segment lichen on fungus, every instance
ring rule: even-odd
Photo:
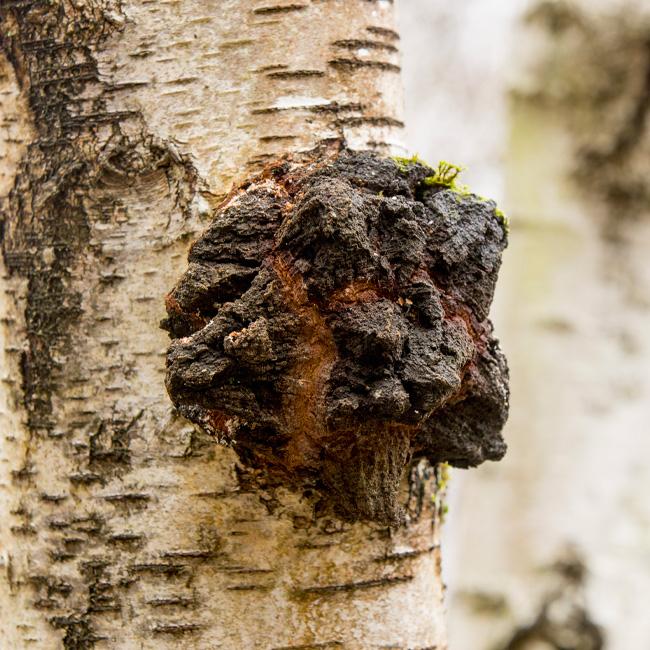
[[[392,158],[401,173],[408,173],[409,167],[413,165],[423,166],[433,172],[426,176],[422,181],[423,184],[429,186],[449,189],[464,196],[471,195],[480,200],[492,203],[494,203],[487,198],[474,194],[467,185],[458,183],[458,177],[467,168],[447,161],[440,161],[435,169],[422,160],[416,155],[409,158],[396,156]],[[503,211],[494,204],[494,214],[502,223],[507,233],[509,232],[510,224],[508,217]]]
[[[343,517],[390,522],[400,518],[399,485],[405,469],[418,457],[464,467],[502,458],[506,448],[500,432],[508,414],[507,366],[487,318],[507,233],[496,213],[494,203],[427,181],[432,169],[416,161],[406,166],[370,153],[341,150],[333,154],[296,156],[281,160],[239,188],[216,213],[213,222],[191,249],[188,269],[167,298],[168,317],[164,323],[173,338],[167,358],[167,389],[178,411],[233,447],[245,465],[263,470],[269,482],[316,487]],[[440,179],[453,183],[451,168]]]
[[[445,187],[454,190],[459,188],[464,193],[468,193],[466,186],[457,186],[457,177],[464,171],[464,167],[445,161],[440,161],[433,174],[423,180],[424,185]]]

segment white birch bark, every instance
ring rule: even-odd
[[[197,0],[58,0],[51,2],[8,0],[0,5],[3,53],[0,63],[0,189],[5,226],[0,302],[3,336],[0,357],[0,637],[6,648],[374,648],[445,648],[434,480],[422,465],[412,473],[423,493],[410,499],[411,522],[398,530],[317,518],[307,497],[282,491],[249,492],[239,483],[236,457],[173,414],[163,383],[167,336],[157,326],[164,313],[164,297],[184,269],[187,250],[231,185],[285,151],[311,148],[323,139],[345,138],[351,146],[393,153],[401,141],[401,88],[393,3],[386,0],[229,0],[220,2]]]

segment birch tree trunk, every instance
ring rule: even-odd
[[[0,191],[3,219],[0,373],[0,637],[6,648],[444,648],[435,472],[421,463],[410,473],[420,492],[410,500],[411,520],[399,529],[316,516],[309,500],[287,490],[249,491],[240,482],[236,456],[175,415],[163,388],[166,334],[159,329],[166,294],[183,271],[188,248],[232,184],[284,152],[308,149],[329,138],[344,138],[350,146],[390,153],[399,147],[402,126],[398,47],[393,3],[387,0],[158,0],[3,0],[0,6],[2,49],[0,61]]]

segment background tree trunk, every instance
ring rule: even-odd
[[[510,449],[500,465],[486,464],[470,472],[453,471],[443,537],[445,578],[449,584],[449,645],[455,650],[558,648],[639,648],[649,646],[650,622],[644,611],[650,598],[648,539],[650,473],[647,466],[650,350],[646,333],[650,326],[649,227],[649,13],[645,0],[465,0],[461,4],[413,0],[412,9],[401,17],[407,105],[407,139],[428,159],[442,158],[468,165],[466,177],[477,191],[496,197],[511,219],[511,232],[493,308],[494,322],[511,367],[511,415],[504,434]]]
[[[400,146],[402,126],[398,47],[393,3],[386,0],[214,1],[8,0],[0,8],[3,53],[0,62],[0,191],[3,213],[1,308],[4,343],[0,351],[0,563],[0,635],[7,648],[92,648],[444,648],[434,470],[420,463],[407,480],[420,491],[410,502],[411,522],[398,530],[317,517],[309,498],[282,490],[249,490],[242,484],[235,453],[216,444],[174,414],[163,387],[166,335],[157,326],[164,313],[163,299],[185,267],[188,248],[232,184],[285,151],[308,149],[329,138],[345,138],[350,146],[390,153]]]

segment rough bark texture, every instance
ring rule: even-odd
[[[216,213],[213,224],[191,248],[189,269],[168,297],[166,326],[175,338],[168,354],[167,389],[180,412],[223,441],[232,443],[244,464],[263,470],[266,481],[319,488],[322,509],[330,507],[349,520],[369,519],[393,524],[404,518],[398,494],[402,475],[414,458],[463,466],[500,459],[506,451],[500,432],[507,416],[507,368],[487,318],[507,233],[494,204],[435,183],[434,170],[422,164],[401,164],[369,154],[343,151],[281,161],[247,183]]]
[[[0,632],[7,648],[68,648],[425,648],[445,646],[437,529],[436,470],[420,461],[403,480],[401,498],[408,515],[401,527],[347,522],[313,510],[314,497],[284,488],[254,486],[232,450],[216,444],[173,411],[164,390],[166,336],[157,326],[164,315],[163,296],[183,273],[188,246],[231,186],[281,151],[312,148],[325,138],[343,137],[353,146],[390,151],[398,142],[401,123],[397,51],[392,2],[316,0],[278,5],[250,0],[207,1],[13,0],[0,4],[3,57],[0,95],[3,105],[1,166],[3,234],[0,487],[2,568],[0,583]]]

